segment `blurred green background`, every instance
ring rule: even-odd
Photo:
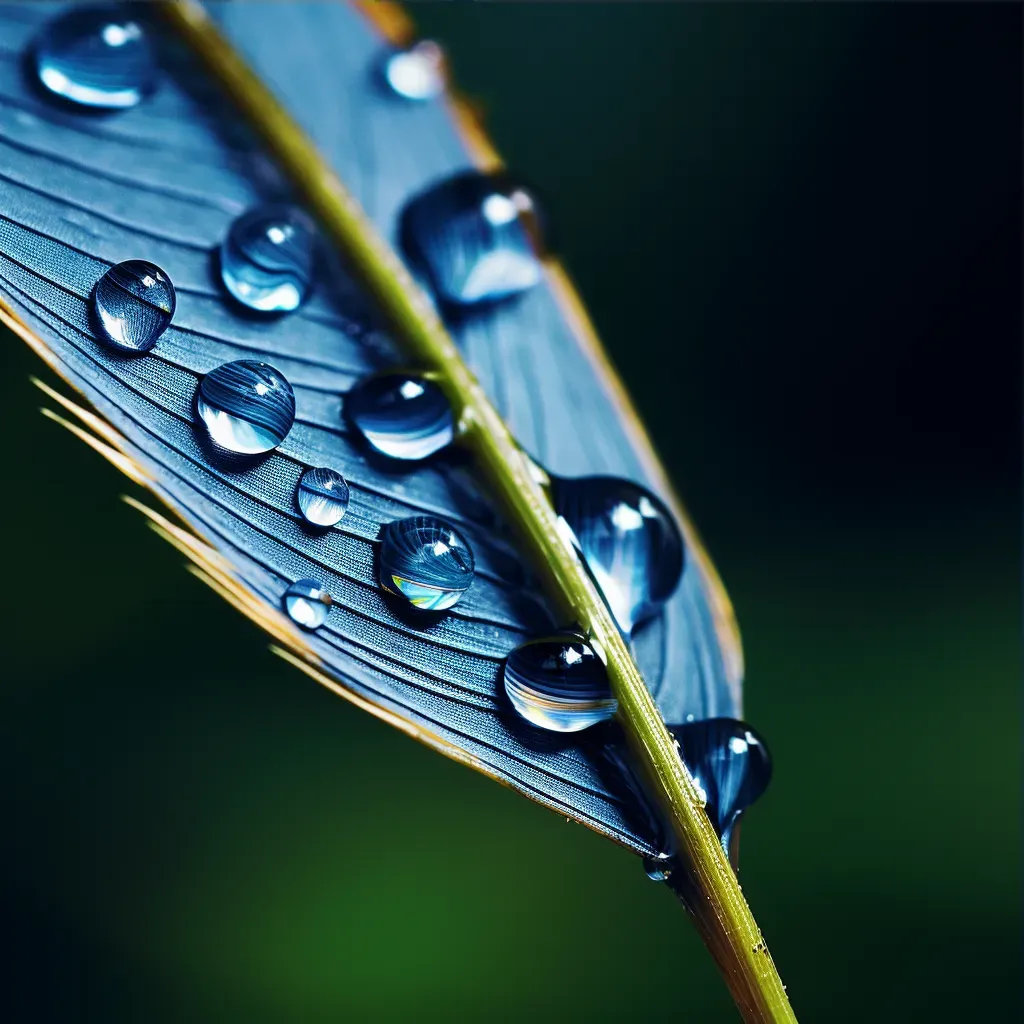
[[[744,885],[803,1021],[1015,1020],[1019,997],[1019,438],[1021,11],[1016,5],[513,6],[429,4],[414,11],[422,30],[447,44],[462,87],[482,101],[499,148],[548,198],[558,244],[720,567],[738,609],[748,658],[747,717],[770,739],[776,780],[744,827]],[[5,334],[1,413],[5,450],[2,730],[7,1019],[30,1021],[307,1021],[435,1019],[735,1019],[727,994],[678,904],[624,851],[425,749],[338,700],[266,653],[266,639],[183,571],[180,558],[115,498],[130,485],[83,446],[41,418],[27,376],[42,370],[26,348]]]

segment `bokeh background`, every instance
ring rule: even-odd
[[[422,30],[448,46],[462,87],[481,101],[500,149],[546,196],[565,259],[723,573],[738,610],[748,658],[747,716],[771,741],[777,777],[744,827],[744,885],[803,1021],[1017,1020],[1020,953],[1019,837],[1021,10],[1015,5],[428,5],[414,11]],[[40,397],[26,379],[43,367],[9,334],[3,335],[0,423],[4,444],[1,735],[6,1019],[22,1021],[206,1021],[735,1019],[727,994],[678,905],[626,852],[430,752],[330,695],[268,654],[264,637],[183,571],[180,558],[116,498],[129,484],[36,411]]]

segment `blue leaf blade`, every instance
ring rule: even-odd
[[[117,430],[124,451],[150,479],[153,491],[217,551],[239,583],[275,610],[288,583],[312,575],[337,598],[326,627],[302,640],[324,672],[360,698],[423,731],[438,747],[464,752],[486,773],[644,854],[654,851],[649,830],[635,821],[628,798],[607,785],[587,739],[566,747],[530,741],[502,694],[501,663],[508,650],[534,632],[555,624],[515,573],[507,529],[483,524],[446,458],[398,476],[369,461],[341,418],[339,395],[364,373],[399,359],[398,351],[376,326],[359,289],[341,273],[322,275],[311,301],[294,317],[260,322],[240,314],[218,287],[214,250],[232,218],[260,200],[287,196],[287,189],[236,115],[173,42],[162,48],[165,73],[153,101],[110,120],[82,117],[49,102],[26,79],[20,54],[51,7],[2,5],[0,17],[0,298],[48,349],[52,364]],[[228,35],[305,125],[388,238],[396,239],[399,212],[410,196],[434,180],[473,164],[452,112],[442,105],[400,107],[379,91],[373,72],[386,45],[362,14],[341,4],[223,5],[213,8]],[[472,366],[527,449],[558,474],[614,473],[662,487],[560,301],[556,283],[548,281],[524,298],[461,330],[459,340]],[[704,576],[692,563],[674,600],[637,640],[638,659],[668,719],[739,714],[739,680],[728,676]],[[262,358],[280,368],[296,386],[297,424],[281,448],[259,465],[237,473],[211,463],[192,426],[192,401],[200,376],[223,361]],[[375,544],[381,524],[419,511],[444,515],[466,532],[477,553],[478,581],[453,613],[426,629],[409,627],[374,584]],[[112,263],[143,256],[166,269],[180,293],[174,322],[150,355],[129,361],[113,357],[96,343],[89,313],[91,287]],[[316,537],[304,529],[292,495],[304,467],[321,464],[338,467],[353,486],[352,510],[337,530]]]

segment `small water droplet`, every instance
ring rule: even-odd
[[[349,486],[341,474],[329,468],[310,468],[304,472],[299,482],[297,490],[297,500],[300,510],[308,522],[320,527],[330,527],[336,525],[344,516],[348,507],[350,495]]]
[[[402,241],[408,258],[425,269],[440,300],[462,306],[498,300],[529,290],[542,279],[542,266],[538,254],[540,243],[540,213],[531,194],[502,174],[488,175],[473,170],[448,179],[413,198],[402,215]]]
[[[176,306],[175,290],[169,278],[161,269],[148,261],[133,259],[114,265],[97,282],[93,297],[93,306],[100,330],[101,339],[118,351],[135,354],[149,351],[170,323]]]
[[[663,882],[667,880],[674,866],[674,860],[668,854],[658,854],[660,855],[644,857],[643,862],[644,866],[644,870],[648,878],[656,882]]]
[[[580,731],[612,717],[618,704],[611,694],[605,667],[588,644],[580,636],[565,634],[531,640],[509,653],[504,670],[504,684],[507,695],[518,713],[533,725],[546,730],[565,733]]]
[[[375,450],[392,458],[406,460],[422,460],[448,445],[454,438],[454,418],[448,401],[440,387],[428,379],[405,373],[389,372],[363,378],[344,397],[344,412],[349,421]]]
[[[312,222],[301,210],[285,205],[268,205],[248,211],[233,222],[221,246],[220,259],[222,281],[230,293],[248,308],[265,312],[283,312],[295,310],[302,303],[312,280],[317,244],[317,232]]]
[[[770,782],[772,770],[771,758],[763,739],[743,722],[728,718],[713,718],[669,726],[670,731],[679,741],[683,760],[705,798],[705,809],[728,854],[732,835],[740,814],[762,795]]]
[[[406,50],[393,53],[386,59],[383,70],[385,80],[395,94],[409,100],[424,101],[435,98],[443,93],[446,87],[446,72],[443,52],[437,44],[425,39]]]
[[[156,70],[150,43],[144,28],[125,8],[114,5],[74,8],[49,22],[36,39],[34,51],[37,75],[44,87],[61,98],[85,106],[102,109],[122,109],[134,106],[153,88]]]
[[[284,606],[291,619],[303,628],[311,630],[319,628],[326,622],[332,603],[331,596],[318,581],[310,579],[302,579],[290,585],[284,593]]]
[[[295,398],[290,384],[280,372],[266,363],[243,360],[223,364],[205,376],[200,383],[196,403],[197,417],[204,425],[212,441],[221,448],[231,453],[251,455],[267,452],[280,445],[293,425],[295,416]]]
[[[446,523],[428,516],[415,516],[386,524],[382,532],[379,562],[379,581],[385,591],[402,596],[415,608],[430,611],[439,611],[451,608],[472,584],[474,573],[474,560],[471,549],[463,537]]]
[[[610,477],[587,477],[574,479],[555,479],[553,488],[555,507],[575,539],[577,545],[620,628],[627,633],[639,622],[653,614],[672,594],[678,585],[684,566],[683,540],[672,515],[659,499],[641,487],[628,481]]]

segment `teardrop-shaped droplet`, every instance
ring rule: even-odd
[[[261,362],[242,360],[222,364],[203,378],[199,386],[196,405],[197,417],[204,425],[212,441],[225,451],[243,455],[254,455],[270,451],[280,445],[293,425],[295,416],[295,398],[291,386],[284,376],[272,366]]]
[[[383,70],[385,80],[395,94],[405,99],[424,102],[440,95],[445,91],[447,80],[443,51],[437,44],[425,39],[408,49],[395,52],[386,59]]]
[[[290,585],[284,593],[284,606],[291,619],[303,628],[312,630],[320,627],[326,622],[332,603],[331,596],[318,581],[310,579],[302,579]]]
[[[566,634],[531,640],[509,653],[504,670],[504,686],[509,699],[522,717],[539,728],[557,732],[576,732],[613,717],[618,704],[611,694],[606,669],[593,650],[581,637]]]
[[[721,839],[727,854],[735,826],[740,814],[763,794],[770,782],[772,770],[770,754],[762,738],[743,722],[728,718],[713,718],[668,727],[679,743],[681,756],[706,801],[706,812]]]
[[[37,74],[44,87],[59,97],[84,106],[103,109],[121,109],[135,106],[153,87],[155,80],[155,64],[149,40],[142,25],[125,6],[107,5],[74,8],[48,23],[36,39],[34,54]]]
[[[300,510],[307,521],[319,527],[332,527],[342,520],[347,510],[350,496],[349,486],[341,474],[329,468],[312,468],[305,471],[300,479],[297,490],[297,500]]]
[[[644,866],[644,870],[648,878],[657,882],[663,882],[667,880],[674,866],[674,859],[666,854],[659,854],[659,855],[645,857],[643,861]]]
[[[474,577],[474,559],[471,549],[463,537],[448,524],[428,516],[415,516],[387,524],[382,531],[379,561],[379,582],[385,590],[402,597],[415,608],[430,611],[451,609],[471,585]]]
[[[283,312],[295,310],[303,301],[312,280],[317,244],[317,232],[311,220],[300,210],[287,205],[268,205],[248,211],[233,222],[221,246],[220,261],[222,279],[229,292],[248,308],[265,312]]]
[[[344,400],[344,412],[349,421],[378,452],[395,459],[418,460],[428,457],[446,446],[453,440],[455,425],[451,408],[442,390],[428,379],[406,373],[388,372],[364,378],[347,393]]]
[[[169,278],[161,269],[148,261],[133,259],[114,265],[98,281],[94,290],[93,303],[101,339],[114,349],[126,353],[137,354],[149,351],[170,323],[176,306],[175,290]]]
[[[673,594],[683,572],[684,552],[682,537],[672,515],[661,501],[647,490],[628,481],[610,477],[555,479],[553,489],[555,507],[572,534],[595,581],[601,590],[620,628],[627,633],[639,622],[652,614]]]
[[[541,217],[531,194],[502,175],[489,175],[474,171],[452,177],[414,198],[404,210],[402,222],[402,241],[408,258],[425,269],[440,300],[465,306],[502,299],[529,290],[542,279],[542,265],[538,255]]]

